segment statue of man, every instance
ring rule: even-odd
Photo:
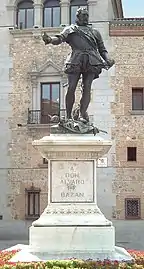
[[[48,44],[58,45],[65,42],[71,46],[72,52],[69,54],[65,63],[64,70],[68,77],[68,90],[66,96],[66,109],[67,119],[71,119],[72,115],[72,111],[75,100],[75,93],[78,82],[82,74],[82,97],[80,101],[80,111],[79,120],[86,123],[86,112],[88,108],[90,101],[91,89],[91,85],[93,80],[99,77],[100,73],[102,72],[102,68],[108,69],[114,64],[114,60],[111,60],[105,47],[100,32],[88,25],[89,15],[87,9],[83,8],[78,8],[76,15],[76,23],[64,28],[64,29],[60,34],[53,37],[48,36],[46,33],[42,36],[46,46]]]

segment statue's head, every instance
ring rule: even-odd
[[[83,25],[81,26],[88,25],[89,15],[88,10],[85,8],[79,8],[76,13],[76,23],[79,25]]]

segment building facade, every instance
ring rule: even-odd
[[[124,19],[110,23],[110,35],[112,38],[114,58],[116,62],[115,73],[113,77],[111,77],[111,83],[112,87],[115,91],[115,101],[111,105],[111,111],[115,118],[115,126],[112,130],[112,137],[115,141],[116,163],[116,175],[113,184],[113,191],[116,195],[116,213],[117,219],[144,219],[144,205],[143,201],[144,195],[144,185],[143,181],[144,175],[144,102],[144,67],[143,63],[144,57],[144,19]]]
[[[0,172],[1,183],[0,194],[0,211],[1,219],[6,220],[32,220],[36,218],[40,215],[47,204],[47,163],[32,146],[32,140],[37,139],[49,134],[50,124],[50,118],[48,114],[65,114],[64,98],[67,87],[67,80],[62,70],[65,59],[70,49],[68,45],[64,44],[57,46],[45,46],[41,37],[42,33],[46,32],[52,36],[60,32],[64,26],[74,22],[75,12],[78,7],[83,6],[89,8],[90,19],[90,23],[101,32],[107,48],[110,53],[116,55],[115,49],[114,38],[109,35],[109,21],[123,17],[121,1],[117,0],[78,0],[44,1],[40,0],[30,1],[22,1],[10,0],[7,2],[3,0],[1,4],[0,28],[1,32],[0,36],[1,40],[0,61],[1,61],[0,100],[1,153]],[[109,72],[103,71],[99,79],[93,82],[92,88],[91,101],[89,112],[94,123],[101,129],[108,131],[108,135],[104,135],[106,139],[114,138],[113,147],[107,156],[103,159],[99,161],[97,169],[98,181],[97,187],[98,203],[101,209],[108,218],[118,218],[119,207],[117,195],[117,190],[115,190],[117,174],[119,170],[117,166],[118,161],[116,157],[118,145],[114,133],[116,129],[116,125],[117,115],[113,112],[117,105],[115,96],[116,90],[116,86],[114,82],[110,85],[111,78],[114,79],[117,71],[117,64],[116,68],[112,68]],[[77,95],[77,103],[80,96],[80,91],[78,86]],[[124,218],[121,213],[120,218]]]

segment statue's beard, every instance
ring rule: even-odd
[[[81,26],[85,26],[88,25],[88,20],[79,20],[77,19],[76,21],[77,25]]]

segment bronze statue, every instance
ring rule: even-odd
[[[46,33],[42,36],[46,46],[48,44],[58,45],[64,42],[68,43],[73,51],[69,54],[65,63],[64,70],[68,77],[68,90],[66,96],[66,110],[67,120],[72,120],[72,111],[75,100],[75,93],[78,82],[82,74],[82,96],[80,101],[79,116],[78,121],[84,123],[88,123],[87,111],[90,101],[91,84],[94,79],[98,78],[103,68],[107,70],[114,65],[114,60],[110,59],[107,51],[104,45],[101,35],[97,30],[92,28],[88,23],[89,15],[87,9],[79,8],[76,14],[76,23],[64,28],[64,29],[60,34],[53,37],[48,36]]]

